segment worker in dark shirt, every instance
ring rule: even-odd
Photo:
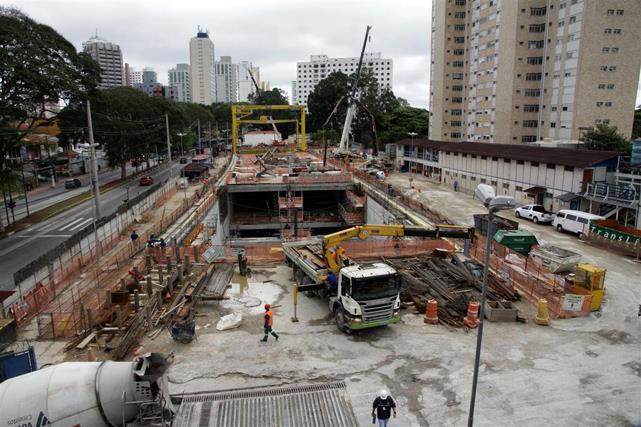
[[[270,333],[275,338],[277,342],[280,336],[274,332],[272,328],[273,324],[273,314],[271,310],[271,304],[265,304],[264,321],[264,338],[260,341],[266,342]]]
[[[381,390],[378,397],[374,400],[373,405],[372,416],[374,419],[378,418],[378,427],[386,427],[390,418],[392,410],[395,418],[396,416],[396,405],[394,401],[391,396],[389,396],[387,390]]]

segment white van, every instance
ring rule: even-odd
[[[605,219],[604,217],[597,215],[575,210],[561,210],[557,212],[552,225],[560,232],[565,231],[578,234],[588,234],[590,225],[590,221],[600,219]]]

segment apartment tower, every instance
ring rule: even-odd
[[[83,43],[83,51],[91,56],[100,66],[100,72],[101,82],[99,86],[102,89],[106,89],[125,85],[123,74],[123,64],[122,53],[119,45],[112,43],[100,38],[96,35]]]
[[[238,68],[238,64],[233,64],[231,56],[221,56],[219,61],[216,62],[216,102],[223,103],[234,103],[238,102],[238,76],[239,72]]]
[[[433,140],[509,143],[529,143],[545,140],[564,142],[577,141],[585,131],[601,123],[617,126],[622,134],[630,138],[641,62],[641,1],[634,0],[443,0],[433,2],[431,51],[430,136]]]
[[[189,68],[189,64],[177,64],[175,68],[170,69],[168,72],[168,84],[176,89],[176,99],[180,102],[191,102],[191,89]]]
[[[191,96],[192,102],[209,105],[216,101],[216,85],[214,45],[209,37],[208,33],[203,31],[199,28],[196,37],[190,38],[190,67],[191,89]]]

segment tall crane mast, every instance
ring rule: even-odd
[[[363,61],[366,45],[368,41],[370,29],[373,27],[367,26],[359,61],[356,76],[355,76],[349,100],[347,112],[342,132],[339,148],[339,154],[349,154],[349,135],[356,108],[356,104],[355,100],[361,73]]]

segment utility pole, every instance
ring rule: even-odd
[[[198,134],[197,139],[198,145],[198,149],[202,148],[201,147],[201,141],[200,137],[201,137],[200,119],[198,119],[197,122]]]
[[[91,112],[90,102],[91,101],[87,100],[87,117],[88,125],[89,141],[91,149],[92,167],[92,184],[94,189],[95,211],[96,221],[100,219],[101,217],[100,195],[98,179],[97,163],[95,147],[97,144],[94,143],[94,137],[93,132]]]
[[[166,130],[166,138],[168,153],[168,162],[170,170],[170,178],[172,174],[172,172],[171,174],[173,167],[172,162],[171,149],[170,134],[169,127],[168,114],[165,114]]]
[[[212,137],[211,128],[211,123],[212,122],[208,121],[208,132],[209,146],[211,151],[211,141]]]

